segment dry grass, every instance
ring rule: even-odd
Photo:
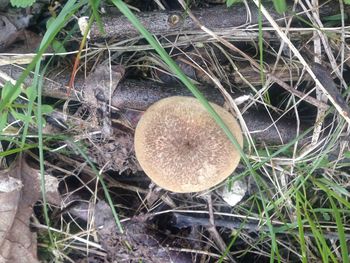
[[[136,176],[107,171],[108,163],[99,163],[100,178],[96,178],[96,172],[72,145],[76,144],[84,150],[103,155],[102,145],[106,142],[98,129],[93,131],[86,123],[71,126],[69,134],[71,140],[63,140],[59,136],[47,139],[47,158],[44,163],[47,171],[59,177],[63,184],[62,207],[51,207],[53,244],[47,244],[46,227],[41,218],[35,218],[33,224],[42,235],[40,246],[51,253],[51,261],[75,262],[77,256],[103,258],[106,254],[99,243],[94,224],[94,207],[97,201],[103,199],[99,180],[103,177],[124,227],[140,215],[154,220],[159,227],[163,223],[162,219],[175,213],[206,219],[209,225],[196,225],[189,234],[182,229],[167,234],[173,242],[169,245],[169,250],[191,253],[192,258],[200,262],[228,261],[245,262],[251,260],[267,261],[273,258],[280,262],[346,261],[350,233],[349,216],[350,206],[349,199],[349,118],[336,100],[330,95],[311,69],[311,62],[321,61],[332,69],[344,98],[349,99],[348,80],[344,78],[347,68],[348,36],[343,9],[340,15],[340,26],[333,27],[322,24],[317,12],[311,12],[318,1],[305,0],[305,5],[297,4],[311,24],[298,28],[286,16],[284,26],[277,25],[263,6],[261,11],[272,26],[264,25],[260,33],[257,25],[249,24],[237,29],[228,29],[224,32],[214,32],[203,25],[199,25],[203,32],[192,35],[162,35],[160,42],[178,62],[190,68],[187,73],[195,72],[194,82],[207,84],[219,90],[226,102],[225,106],[239,119],[245,135],[245,154],[257,176],[253,176],[251,170],[244,165],[232,176],[231,181],[240,180],[248,184],[248,190],[242,201],[232,207],[223,201],[219,188],[229,182],[204,193],[188,194],[173,194],[159,189],[142,176]],[[170,76],[174,81],[176,77],[160,57],[153,52],[150,45],[141,42],[139,37],[106,44],[87,45],[82,54],[83,68],[88,72],[90,68],[84,66],[107,61],[111,64],[121,64],[129,71],[148,80],[159,82]],[[279,145],[270,145],[257,141],[255,135],[259,131],[249,129],[245,117],[245,112],[254,111],[257,106],[271,118],[271,127],[277,127],[282,116],[294,116],[291,129],[295,129],[296,138]],[[290,88],[297,89],[302,95],[280,89],[276,91],[280,74],[286,76],[283,80]],[[264,38],[264,60],[261,64],[257,55],[261,51],[257,45],[262,33],[270,35],[271,39]],[[218,226],[215,220],[234,223],[237,227]],[[310,119],[305,117],[305,109],[317,114]],[[309,140],[305,140],[305,122],[312,133],[308,133]],[[263,83],[259,82],[259,69],[264,72]],[[319,108],[309,103],[315,95]],[[77,204],[88,212],[76,212]],[[241,93],[245,93],[244,104],[239,101]],[[62,113],[72,118],[69,113],[70,106],[66,105],[68,110]],[[1,136],[4,142],[9,136],[4,132]],[[0,74],[1,81],[8,80],[6,75]],[[246,42],[244,50],[237,41]],[[322,107],[329,101],[330,108]],[[20,140],[19,132],[13,138]],[[83,199],[81,192],[88,193]],[[9,55],[2,54],[6,60]],[[252,77],[251,72],[258,74]]]

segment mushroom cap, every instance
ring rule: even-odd
[[[136,128],[135,135],[135,147],[136,157],[144,171],[159,187],[175,192],[182,193],[203,191],[218,184],[228,177],[236,168],[240,159],[240,155],[223,131],[196,98],[189,97],[175,96],[160,100],[148,108],[141,118]],[[243,146],[243,139],[241,130],[239,125],[233,116],[223,108],[211,102],[212,106],[232,132],[241,147]]]

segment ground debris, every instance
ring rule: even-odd
[[[103,167],[107,170],[111,169],[112,170],[117,171],[121,173],[127,170],[133,173],[141,170],[135,156],[133,138],[132,134],[115,131],[113,137],[107,142],[103,141],[95,142],[94,147],[89,148],[89,156],[97,163],[99,167]]]
[[[100,201],[95,208],[95,224],[102,247],[106,250],[107,254],[106,262],[141,262],[151,262],[155,263],[170,262],[175,262],[180,263],[191,262],[189,258],[183,255],[169,251],[166,247],[161,245],[156,236],[150,233],[147,221],[139,218],[130,221],[124,224],[124,233],[122,233],[118,230],[110,208],[106,202]]]

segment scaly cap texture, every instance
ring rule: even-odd
[[[202,191],[216,185],[225,179],[234,171],[240,160],[240,155],[224,133],[199,102],[195,98],[176,96],[163,99],[150,106],[140,120],[135,131],[135,148],[136,156],[145,173],[159,186],[170,191],[182,193]],[[243,145],[243,138],[239,124],[231,114],[223,108],[215,104],[211,104],[229,128],[241,146]]]

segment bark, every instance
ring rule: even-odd
[[[75,80],[75,88],[69,93],[67,86],[69,82],[71,72],[63,69],[54,69],[47,72],[43,81],[43,88],[42,92],[43,96],[66,100],[68,99],[79,101],[82,99],[82,92],[85,80],[81,77],[77,77]],[[4,66],[0,66],[0,73],[2,72],[6,74],[14,80],[18,79],[22,73],[24,69],[22,67],[15,65],[6,65]],[[34,74],[30,73],[23,83],[25,87],[31,86],[33,79]],[[4,78],[0,77],[0,83],[5,83]]]
[[[147,107],[142,105],[148,105],[161,98],[178,95],[187,96],[192,95],[188,90],[183,88],[181,84],[177,85],[173,83],[168,85],[149,81],[131,80],[124,80],[118,87],[115,93],[116,96],[112,98],[112,104],[116,107],[129,107],[131,102],[133,105],[140,104],[138,107],[145,108]],[[49,97],[60,99],[68,100],[68,92],[71,100],[82,100],[82,92],[85,80],[82,74],[78,74],[75,79],[75,85],[73,90],[69,93],[67,87],[71,74],[69,70],[63,69],[54,69],[45,75],[43,89],[43,95]],[[261,78],[259,72],[252,70],[249,64],[245,63],[240,66],[239,70],[240,74],[234,72],[228,76],[236,86],[240,88],[244,88],[248,87],[247,82],[254,86],[261,86]],[[299,68],[293,68],[289,71],[282,67],[278,67],[274,75],[281,81],[296,81],[299,77]],[[199,88],[209,100],[218,104],[223,104],[224,101],[220,93],[215,89],[205,86],[198,85]],[[24,69],[19,66],[13,65],[7,65],[5,66],[0,66],[0,70],[8,75],[15,80],[19,78]],[[32,73],[24,82],[25,86],[29,86],[32,82]],[[207,79],[203,78],[196,72],[198,82],[206,83]],[[134,96],[132,92],[137,92],[139,96]],[[241,78],[240,73],[244,76],[246,81]],[[0,80],[4,80],[1,77],[0,75]],[[132,96],[132,98],[127,97]]]
[[[179,84],[166,85],[154,82],[148,81],[127,80],[121,83],[116,89],[112,97],[112,105],[118,108],[125,108],[138,110],[142,111],[146,109],[151,105],[160,99],[172,96],[193,96],[191,92],[186,88]],[[210,101],[220,105],[223,105],[225,101],[222,95],[219,90],[213,87],[201,86],[197,86],[206,98]]]
[[[235,229],[242,228],[250,232],[269,232],[269,227],[265,225],[262,226],[257,223],[259,222],[246,222],[243,224],[240,220],[230,219],[229,220],[225,219],[215,219],[215,226],[220,227],[231,229]],[[180,229],[199,226],[208,227],[210,226],[210,222],[208,218],[193,216],[183,215],[179,213],[174,213],[172,218],[173,226]],[[325,231],[324,236],[330,239],[338,240],[339,236],[337,232]],[[285,235],[291,234],[295,235],[299,233],[294,229],[290,229],[289,231],[284,231],[277,234],[287,234]],[[310,231],[306,230],[304,233],[305,236],[313,237],[315,235]],[[281,225],[277,224],[276,223],[275,228],[277,228]],[[346,234],[347,238],[350,238],[350,234]]]
[[[192,12],[204,26],[219,34],[231,33],[229,37],[242,35],[241,33],[233,30],[238,27],[247,27],[247,25],[257,25],[258,21],[258,9],[255,4],[249,2],[249,7],[251,18],[249,22],[247,18],[247,7],[243,4],[236,4],[229,8],[225,5],[221,5],[194,10]],[[191,19],[186,14],[183,9],[178,11],[157,11],[136,13],[136,16],[146,29],[153,34],[158,35],[185,34],[194,34],[203,33]],[[104,36],[100,33],[97,24],[93,25],[91,32],[91,37],[94,41],[99,38],[132,37],[141,35],[128,20],[125,16],[115,11],[115,8],[107,11],[106,15],[102,17],[102,22],[106,33]],[[329,16],[339,14],[339,4],[329,0],[329,3],[320,6],[320,17]],[[265,6],[273,18],[282,26],[285,24],[285,16],[277,13],[272,4],[265,4]],[[287,11],[286,17],[291,16],[296,20],[295,16],[291,11]],[[350,13],[350,8],[347,4],[345,7],[345,13]],[[267,22],[264,16],[262,17],[263,23]],[[292,5],[287,9],[292,11]],[[306,18],[301,13],[300,17]]]
[[[165,85],[149,81],[125,80],[118,85],[113,95],[111,105],[120,109],[131,109],[139,111],[144,111],[153,103],[163,98],[171,96],[193,96],[186,88],[179,84],[171,85]],[[267,112],[263,109],[251,109],[243,114],[243,117],[253,138],[258,142],[263,142],[267,144],[276,145],[287,143],[295,139],[297,134],[295,122],[284,118],[280,120],[274,125]],[[69,73],[62,71],[58,72],[56,71],[49,72],[43,83],[43,96],[47,96],[60,99],[68,99],[68,92],[66,86],[69,80]],[[199,88],[210,101],[221,105],[225,102],[219,90],[213,87],[200,86]],[[83,101],[84,80],[81,76],[77,75],[75,83],[75,90],[70,92],[69,99]],[[0,70],[8,74],[14,79],[18,78],[22,70],[14,66],[1,66]],[[31,84],[32,80],[29,76],[25,82],[27,86]],[[307,128],[302,124],[301,132]]]

